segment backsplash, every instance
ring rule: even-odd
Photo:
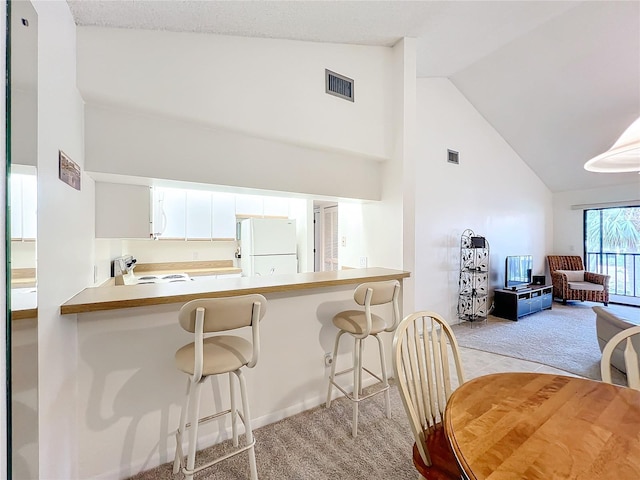
[[[145,240],[122,240],[122,252],[128,254],[133,255],[139,263],[185,262],[200,261],[223,260],[234,260],[235,265],[236,241],[205,241],[159,240],[155,241]]]
[[[36,241],[30,241],[24,242],[20,241],[11,241],[11,263],[12,268],[36,268]]]

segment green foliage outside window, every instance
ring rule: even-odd
[[[640,207],[623,207],[594,210],[587,210],[586,215],[586,246],[588,252],[640,253]]]
[[[636,297],[640,297],[640,207],[622,207],[606,209],[587,210],[584,217],[586,260],[586,270],[607,274],[611,276],[609,290],[611,294]]]

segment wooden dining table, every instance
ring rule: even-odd
[[[521,480],[553,480],[568,479],[601,480],[640,480],[640,391],[587,379],[553,374],[531,373],[500,373],[478,377],[463,384],[455,390],[447,403],[444,421],[445,431],[461,470],[468,479]]]

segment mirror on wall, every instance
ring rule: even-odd
[[[11,213],[10,217],[11,233],[11,307],[16,317],[31,318],[36,317],[37,301],[36,247],[37,229],[37,182],[36,167],[28,165],[20,165],[12,164],[10,168],[10,177],[9,181]]]
[[[11,309],[9,346],[10,350],[11,405],[10,416],[11,420],[9,440],[11,447],[11,458],[7,459],[12,479],[38,478],[38,433],[37,307],[37,169],[38,63],[37,46],[38,36],[37,15],[30,1],[10,2],[10,38],[7,44],[10,54],[10,72],[9,89],[11,114],[8,127],[10,133],[9,180],[9,193],[7,218],[10,218],[11,240],[7,257],[7,268],[11,273],[10,291],[8,297]]]

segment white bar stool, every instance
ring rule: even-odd
[[[360,402],[380,393],[385,393],[386,417],[391,418],[388,378],[386,368],[384,348],[382,341],[378,334],[382,332],[392,332],[396,329],[399,322],[399,310],[398,301],[400,285],[396,279],[389,281],[361,283],[354,291],[354,299],[358,305],[365,306],[364,310],[351,310],[340,312],[333,317],[333,323],[339,330],[336,338],[332,356],[333,360],[329,380],[326,407],[330,408],[334,386],[340,390],[353,404],[352,436],[357,437],[358,413],[358,407]],[[369,336],[373,336],[378,340],[382,378],[363,366],[364,340]],[[350,334],[354,339],[353,366],[348,369],[335,373],[340,337],[346,333]],[[376,378],[383,385],[372,393],[362,396],[362,375],[363,371]],[[392,323],[388,326],[383,318],[371,312],[371,306],[388,304],[392,305]],[[335,381],[336,376],[353,372],[353,389],[351,394]]]
[[[194,342],[184,346],[175,353],[175,360],[177,368],[189,375],[186,401],[181,412],[179,428],[176,433],[176,450],[173,473],[183,472],[187,480],[192,480],[193,474],[243,452],[248,451],[249,456],[251,479],[258,480],[254,447],[255,441],[252,430],[245,379],[240,368],[245,366],[251,368],[256,365],[260,351],[259,336],[259,323],[266,311],[266,300],[261,294],[250,295],[190,301],[181,308],[179,314],[179,322],[183,329],[194,334]],[[230,415],[234,450],[230,453],[196,468],[195,461],[198,426],[224,415]],[[229,373],[230,408],[199,419],[201,385],[209,376]],[[251,326],[252,342],[238,336],[220,335],[205,337],[205,333],[219,332],[237,329]],[[236,422],[238,415],[244,424],[246,445],[239,447]],[[242,407],[242,412],[237,411],[233,375],[237,377],[240,388]],[[182,446],[182,436],[188,429],[189,435],[188,453],[185,463]]]

